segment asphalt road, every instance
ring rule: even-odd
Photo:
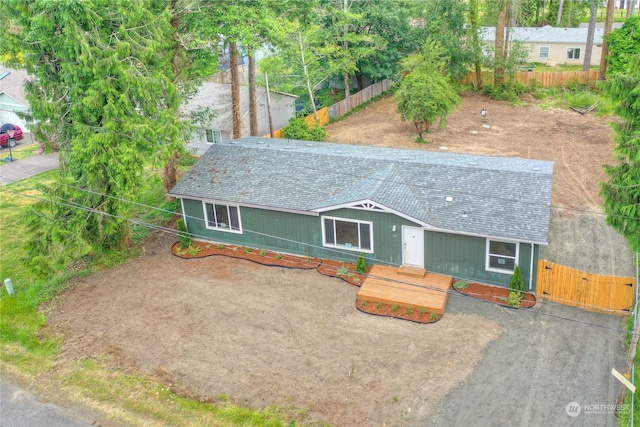
[[[0,381],[0,427],[85,427],[92,426],[92,424],[69,414],[66,410],[60,407],[47,403],[40,402],[35,396],[30,393],[4,381]]]

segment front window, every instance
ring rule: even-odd
[[[544,47],[544,46],[539,48],[539,57],[542,58],[549,58],[550,54],[550,47]]]
[[[486,270],[503,273],[513,273],[517,262],[519,246],[517,242],[500,241],[487,239]]]
[[[581,48],[568,48],[567,51],[567,58],[570,59],[580,59]]]
[[[350,220],[339,218],[323,217],[322,223],[323,227],[323,245],[327,246],[372,253],[373,251],[373,242],[372,223],[363,221]]]
[[[238,206],[231,206],[219,204],[204,203],[206,226],[209,229],[214,229],[222,231],[227,231],[241,233],[241,226],[239,210]]]

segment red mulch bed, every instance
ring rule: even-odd
[[[356,272],[355,264],[341,261],[323,259],[321,264],[317,269],[319,273],[332,277],[337,277],[353,285],[360,287],[370,271],[371,267],[367,266],[366,274]],[[346,269],[349,271],[345,274],[337,274],[342,269]]]
[[[522,304],[518,307],[509,305],[506,300],[508,300],[509,288],[485,284],[470,282],[467,288],[456,289],[455,284],[453,288],[458,292],[468,296],[474,297],[512,308],[529,308],[535,305],[536,299],[532,293],[526,292],[522,300]]]
[[[418,310],[410,310],[404,307],[397,306],[369,301],[364,302],[363,300],[358,299],[356,302],[357,309],[363,312],[370,314],[389,317],[400,318],[398,319],[408,320],[419,323],[433,323],[439,320],[443,315],[426,311],[422,313]]]
[[[322,261],[318,258],[295,256],[234,245],[207,243],[192,240],[191,247],[198,248],[198,252],[189,253],[189,250],[180,250],[179,241],[172,246],[172,253],[177,256],[185,259],[198,258],[202,258],[210,256],[220,255],[249,260],[261,264],[271,266],[277,266],[289,268],[314,269],[318,267]]]
[[[191,241],[191,249],[181,250],[178,241],[172,247],[172,254],[183,259],[195,259],[219,255],[248,260],[264,265],[290,268],[315,269],[320,273],[327,276],[339,278],[355,286],[361,286],[372,267],[368,266],[366,274],[356,272],[354,263],[290,255],[269,251],[228,244],[220,244]],[[440,319],[442,315],[435,314],[434,317],[428,310],[421,314],[419,310],[409,310],[403,307],[395,307],[390,304],[386,304],[368,301],[364,306],[362,300],[356,300],[356,306],[360,311],[371,314],[398,318],[420,323],[432,323]],[[346,269],[345,274],[341,272]]]

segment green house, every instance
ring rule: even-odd
[[[465,279],[507,286],[516,264],[520,266],[529,289],[534,289],[539,247],[548,243],[553,163],[548,161],[329,143],[252,137],[213,145],[183,177],[169,193],[181,201],[184,220],[193,239],[205,241],[229,243],[288,253],[353,262],[361,252],[369,264],[406,265]]]

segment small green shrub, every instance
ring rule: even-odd
[[[352,281],[354,284],[359,285],[361,282],[360,278],[356,277],[352,279]]]
[[[233,251],[237,251],[238,249],[238,247],[236,246],[232,246],[231,249]]]
[[[430,141],[418,136],[416,139],[416,143],[421,144],[426,144],[430,143]]]
[[[225,247],[225,245],[220,243],[220,244],[217,245],[217,247],[219,250],[223,250]]]
[[[407,315],[411,316],[413,314],[414,310],[411,308],[407,308],[406,312],[407,314]]]
[[[337,277],[348,277],[352,275],[348,267],[344,266],[340,267],[336,270]]]
[[[283,259],[283,255],[281,254],[276,254],[275,258],[278,260],[279,260]]]
[[[435,320],[433,321],[437,320],[438,316],[436,312],[435,314],[434,312],[430,314],[431,320]]]
[[[304,117],[300,117],[291,119],[288,125],[283,128],[283,134],[284,138],[313,141],[323,141],[327,135],[327,130],[317,123],[310,127],[307,123]]]
[[[366,307],[368,303],[367,301],[362,301],[361,304],[362,307]]]
[[[264,257],[266,255],[267,251],[263,249],[264,250],[260,250],[259,255]]]
[[[376,303],[376,308],[379,310],[381,310],[383,306],[383,304],[379,302]]]
[[[250,253],[252,250],[252,248],[250,247],[245,247],[244,250],[245,253]]]
[[[399,307],[398,306],[397,304],[393,304],[392,306],[392,310],[393,312],[397,312]]]
[[[421,306],[420,308],[419,306],[419,312],[421,315],[425,315],[427,310],[426,309],[426,308]]]
[[[509,289],[513,291],[520,291],[524,292],[525,290],[525,285],[521,271],[519,265],[516,265],[510,282]]]
[[[507,302],[508,305],[516,307],[520,307],[522,304],[523,293],[516,291],[510,291],[508,295]]]
[[[183,218],[180,218],[177,223],[178,233],[180,245],[180,249],[187,249],[191,244],[191,239],[188,233],[188,230],[185,222]]]
[[[455,289],[467,289],[469,286],[469,282],[464,280],[457,280],[453,285]]]
[[[357,259],[355,266],[356,272],[361,273],[366,273],[366,267],[367,269],[366,261],[363,254],[361,253],[360,253]]]

